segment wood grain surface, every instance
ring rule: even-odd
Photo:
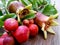
[[[44,34],[40,31],[38,35],[36,37],[32,38],[31,38],[26,42],[20,45],[60,45],[60,4],[60,0],[55,0],[55,3],[57,5],[55,5],[58,11],[59,15],[58,19],[56,20],[59,24],[58,26],[53,27],[53,30],[57,33],[54,35],[48,33],[48,37],[47,40],[44,40],[43,35]],[[52,5],[54,2],[53,0],[52,0]],[[2,29],[1,28],[1,30],[2,30]]]

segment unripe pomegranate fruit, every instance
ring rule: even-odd
[[[35,36],[38,34],[38,26],[35,24],[30,24],[29,27],[30,32],[30,36],[34,37]]]
[[[14,31],[18,28],[18,24],[17,20],[16,20],[12,18],[8,18],[10,19],[6,19],[4,23],[4,28],[9,31]]]
[[[23,24],[28,26],[29,25],[29,21],[30,20],[26,19],[24,21],[23,19]]]
[[[21,25],[23,26],[19,26],[16,31],[12,33],[13,35],[19,43],[23,43],[27,41],[29,38],[29,28],[27,26]]]
[[[34,23],[34,20],[33,19],[29,19],[29,23],[32,24]]]

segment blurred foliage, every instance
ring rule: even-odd
[[[55,15],[57,12],[57,11],[54,5],[51,4],[51,0],[22,0],[24,1],[20,0],[25,6],[29,5],[30,4],[32,4],[32,9],[36,11],[39,11],[44,14],[48,16],[53,15],[51,14]],[[29,2],[30,2],[31,3],[29,3]]]

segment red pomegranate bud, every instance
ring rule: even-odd
[[[12,1],[8,7],[9,12],[14,13],[16,13],[16,10],[20,8],[24,8],[24,5],[20,2],[16,1],[13,1],[13,3]]]
[[[53,20],[57,15],[51,16],[50,17],[46,16],[39,12],[37,12],[35,20],[35,23],[39,25],[41,28],[41,29],[44,33],[44,38],[47,39],[47,31],[54,34],[56,33],[51,29],[51,26],[54,26],[58,24],[58,23]]]
[[[42,24],[46,22],[47,20],[48,22],[49,17],[46,16],[39,12],[36,14],[35,22],[41,27],[42,27]]]

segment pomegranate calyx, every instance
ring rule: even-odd
[[[53,20],[58,17],[58,14],[54,15],[51,15],[48,20],[47,22],[46,20],[46,24],[50,26],[57,26],[59,24],[55,21]]]
[[[44,30],[45,26],[45,22],[44,24],[43,22],[41,30],[44,31],[45,29]]]
[[[54,30],[50,27],[47,29],[47,33],[48,32],[52,34],[55,34]]]
[[[52,19],[56,19],[58,17],[58,13],[54,15],[50,15],[49,20]]]
[[[60,24],[55,21],[53,19],[50,25],[52,26],[56,26]]]
[[[56,33],[52,30],[51,26],[46,29],[45,28],[45,23],[43,23],[42,26],[41,30],[42,30],[44,35],[44,39],[47,39],[47,32],[52,33],[50,34],[54,34]]]
[[[29,10],[30,13],[35,13],[36,15],[37,12],[33,10]]]
[[[42,30],[44,35],[44,39],[47,39],[47,31],[45,29],[45,23],[43,23],[42,26],[41,30]]]
[[[45,31],[47,30],[43,31],[44,35],[44,39],[47,39],[47,31]]]
[[[30,9],[32,8],[32,4],[29,4],[29,5],[24,8],[31,10]]]
[[[54,17],[55,19],[57,15],[53,16],[55,17],[51,16],[49,18],[45,23],[46,27],[45,25],[45,29],[46,31],[48,27],[49,28],[51,26],[56,26],[60,24],[55,21],[54,22]]]

